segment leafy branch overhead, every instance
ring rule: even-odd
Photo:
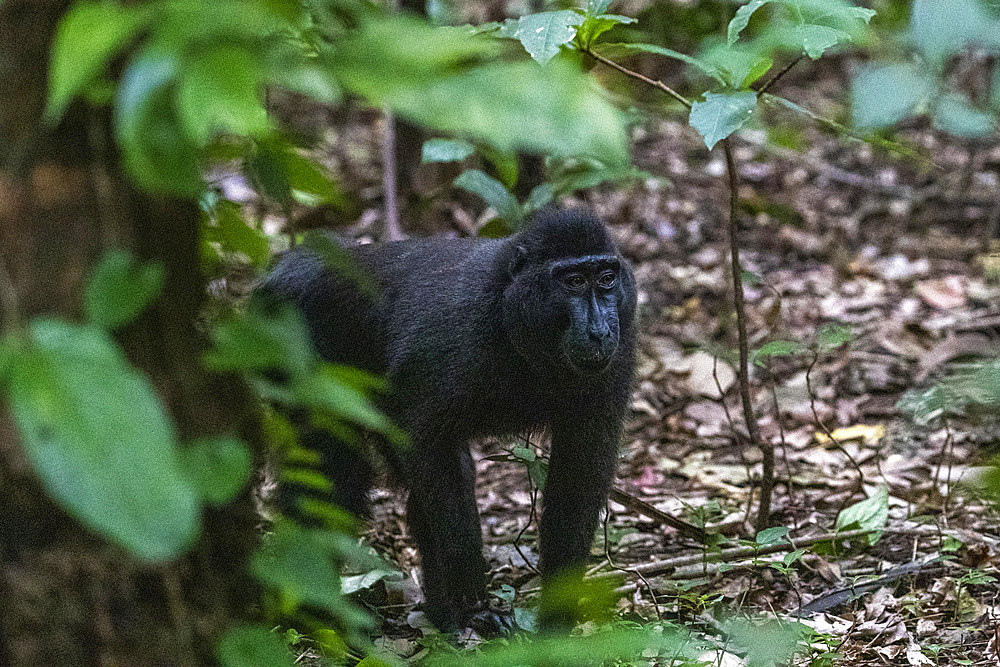
[[[628,155],[622,115],[587,84],[585,75],[568,65],[540,68],[532,64],[503,59],[497,43],[470,30],[431,27],[411,18],[390,18],[373,9],[357,9],[356,27],[326,26],[327,34],[312,32],[296,3],[235,3],[231,10],[241,21],[224,21],[225,8],[192,0],[154,2],[140,7],[78,3],[62,19],[54,46],[47,118],[56,123],[74,97],[85,96],[97,103],[114,103],[117,136],[132,177],[150,190],[195,196],[203,189],[201,169],[212,145],[231,143],[247,154],[255,142],[276,142],[276,132],[263,107],[263,89],[276,86],[327,102],[337,101],[345,90],[429,127],[483,141],[499,149],[595,157],[612,164],[626,164]],[[106,80],[109,62],[128,51],[122,82],[112,100]]]

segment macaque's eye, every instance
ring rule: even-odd
[[[565,276],[562,280],[563,284],[568,288],[572,290],[579,290],[583,288],[587,285],[587,279],[581,274],[576,273]]]
[[[600,275],[597,282],[600,287],[604,289],[609,289],[615,286],[617,277],[615,273],[611,271],[606,271]]]

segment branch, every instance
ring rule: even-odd
[[[766,92],[774,85],[796,65],[803,59],[804,54],[800,54],[797,58],[789,63],[781,70],[773,75],[767,82],[763,84],[757,92],[758,96]]]
[[[770,443],[764,443],[760,436],[759,427],[754,415],[749,383],[749,345],[747,331],[744,290],[739,252],[739,177],[730,141],[728,138],[721,141],[725,153],[730,189],[729,229],[731,261],[737,328],[740,366],[738,376],[740,393],[746,427],[749,435],[750,443],[762,452],[762,467],[761,492],[755,527],[758,532],[768,527],[770,508],[774,482],[774,449]]]
[[[590,56],[599,62],[620,72],[630,77],[641,81],[664,92],[689,109],[692,107],[692,103],[679,93],[660,81],[649,78],[639,73],[629,69],[607,58],[598,54],[589,48],[580,48],[581,52]]]

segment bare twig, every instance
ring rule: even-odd
[[[610,553],[609,547],[608,530],[608,522],[610,518],[610,508],[606,506],[605,516],[603,524],[605,558],[610,567],[615,570],[636,575],[644,586],[654,606],[658,619],[662,621],[662,614],[659,603],[651,585],[643,574],[632,569],[620,566],[615,563]]]
[[[398,206],[397,151],[396,131],[395,133],[396,121],[394,114],[386,107],[383,112],[384,129],[382,145],[385,240],[390,241],[400,240],[404,238],[400,225]]]
[[[771,500],[774,481],[774,449],[772,443],[764,443],[760,436],[759,427],[754,414],[749,382],[749,346],[746,320],[744,291],[740,259],[739,212],[739,176],[730,140],[728,138],[721,141],[725,155],[730,188],[729,229],[731,262],[739,351],[739,365],[738,380],[745,423],[750,439],[750,443],[762,452],[762,471],[760,496],[755,528],[759,532],[769,526]]]
[[[829,533],[811,537],[797,539],[795,543],[785,542],[760,546],[743,546],[705,554],[701,553],[676,557],[653,562],[637,564],[631,568],[647,576],[669,572],[683,566],[698,565],[704,560],[708,562],[730,562],[762,555],[791,551],[797,548],[805,548],[821,542],[848,540],[868,535],[872,531],[860,529],[858,530]],[[594,575],[593,579],[599,580],[613,578],[617,573],[605,572]]]
[[[630,77],[641,81],[664,92],[683,105],[688,108],[692,108],[692,102],[688,100],[682,95],[660,81],[649,78],[639,73],[629,69],[607,58],[596,53],[588,48],[581,48],[582,52],[592,57],[599,62],[620,72]]]
[[[662,524],[673,528],[683,535],[704,544],[707,539],[707,534],[703,529],[660,510],[639,498],[614,486],[609,494],[611,499],[627,508]]]
[[[863,490],[864,478],[864,474],[859,463],[833,435],[831,431],[819,416],[818,412],[815,405],[815,394],[812,387],[811,380],[812,371],[815,365],[818,361],[818,352],[813,349],[813,354],[812,359],[806,371],[805,379],[807,391],[810,401],[810,407],[814,420],[837,450],[841,452],[850,462],[855,469],[858,475],[858,488]],[[850,499],[850,496],[845,502]]]
[[[803,59],[804,54],[800,54],[797,58],[790,62],[783,68],[772,76],[767,82],[763,84],[757,92],[759,95],[765,93],[772,87],[796,65]]]

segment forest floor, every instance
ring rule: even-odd
[[[728,266],[727,191],[722,150],[710,153],[684,121],[649,121],[636,132],[635,164],[659,177],[620,189],[600,188],[579,200],[607,220],[635,269],[640,294],[641,354],[615,497],[593,550],[594,574],[621,569],[616,611],[630,620],[670,620],[712,632],[706,611],[798,618],[826,638],[802,664],[839,654],[847,665],[999,665],[1000,624],[1000,512],[968,483],[998,449],[997,418],[962,415],[920,423],[896,405],[909,392],[925,390],[972,361],[1000,355],[1000,255],[990,255],[990,243],[1000,222],[1000,146],[952,139],[918,122],[902,129],[897,137],[927,152],[936,167],[877,151],[867,144],[822,132],[798,118],[778,118],[784,148],[776,148],[762,130],[745,130],[734,144],[742,181],[744,268],[756,276],[747,287],[748,328],[753,349],[773,341],[799,341],[803,348],[752,368],[752,393],[762,435],[778,452],[771,524],[791,531],[768,549],[733,556],[727,550],[751,539],[762,454],[747,444],[734,370],[735,331]],[[479,496],[494,589],[520,607],[538,581],[534,574],[537,501],[522,465],[486,460],[525,443],[488,442],[479,447]],[[369,540],[407,573],[378,611],[388,620],[379,646],[419,661],[430,630],[415,605],[417,556],[404,522],[402,493],[390,488],[377,491]],[[346,231],[360,237],[377,228],[380,163],[373,115],[360,113],[330,133],[329,163],[359,191],[373,193],[362,222]],[[841,78],[801,75],[783,79],[780,94],[830,118],[843,115]],[[870,515],[887,506],[887,526],[873,546],[862,536],[830,545],[841,511],[868,498]],[[464,230],[477,223],[471,200],[456,199],[452,189],[417,233]],[[708,548],[641,510],[635,499],[708,530],[718,544]],[[813,354],[818,332],[831,323],[850,327],[850,342]],[[723,565],[707,556],[723,547]],[[801,548],[790,568],[782,559]],[[644,578],[628,571],[643,564]]]

